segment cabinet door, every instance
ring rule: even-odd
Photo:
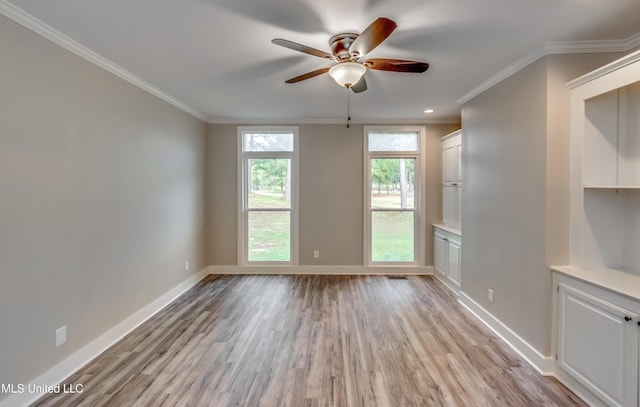
[[[638,363],[638,337],[637,316],[615,305],[582,291],[560,283],[558,293],[558,365],[608,404],[615,406],[629,406],[637,404]]]
[[[462,182],[462,150],[461,137],[459,141],[460,142],[456,145],[457,161],[457,182],[460,183]]]
[[[448,277],[458,288],[460,284],[460,269],[461,249],[461,245],[457,242],[449,240],[447,249],[448,263]]]
[[[462,186],[458,184],[455,188],[455,194],[456,206],[455,219],[456,227],[457,229],[461,229],[461,216]]]
[[[434,235],[434,270],[442,276],[446,276],[446,241],[443,235],[436,233]]]
[[[443,146],[443,184],[456,183],[458,178],[457,171],[458,167],[457,160],[457,149],[455,144],[449,144]]]
[[[457,186],[443,186],[443,201],[442,205],[443,217],[443,223],[447,226],[457,228],[456,222],[457,202],[456,196],[457,194]]]

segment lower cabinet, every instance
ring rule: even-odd
[[[601,400],[604,405],[617,406],[638,406],[638,373],[639,367],[640,303],[612,292],[563,275],[555,275],[556,299],[556,355],[558,367]]]
[[[450,288],[457,293],[460,287],[460,270],[461,248],[461,240],[460,236],[445,229],[434,227],[434,268],[437,276]]]

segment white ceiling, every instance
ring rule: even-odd
[[[330,52],[328,40],[332,35],[345,31],[360,32],[378,17],[385,16],[397,21],[398,30],[367,56],[427,61],[431,66],[425,74],[414,74],[374,71],[367,71],[368,91],[351,95],[351,113],[353,121],[369,123],[458,120],[460,113],[458,101],[508,65],[529,55],[539,54],[547,42],[629,39],[640,31],[640,0],[291,0],[55,0],[11,0],[11,4],[148,83],[211,122],[290,122],[344,120],[346,115],[347,91],[338,87],[327,74],[294,84],[284,84],[285,79],[328,65],[329,61],[273,45],[270,39],[283,38]],[[432,116],[422,113],[429,106],[437,111]]]

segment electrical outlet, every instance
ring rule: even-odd
[[[185,271],[189,271],[189,261],[185,261]]]
[[[66,326],[62,326],[62,327],[56,330],[55,333],[55,346],[58,347],[65,343],[67,339]]]
[[[492,289],[488,289],[488,300],[490,303],[494,303],[494,291]]]
[[[318,259],[320,256],[319,250],[314,250],[313,255],[314,258]]]

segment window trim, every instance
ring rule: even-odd
[[[425,126],[389,126],[364,126],[364,136],[363,161],[364,165],[363,174],[364,179],[363,186],[364,207],[363,214],[363,264],[370,267],[408,267],[421,266],[425,265],[426,225],[426,165],[425,161],[426,131]],[[417,192],[414,196],[415,204],[414,211],[414,262],[392,262],[372,261],[372,246],[371,242],[372,234],[371,183],[370,162],[371,158],[415,158],[415,188]],[[418,151],[369,151],[369,132],[416,132],[418,136]],[[375,211],[407,211],[400,209],[375,209]]]
[[[245,266],[293,266],[298,265],[299,212],[298,208],[299,198],[299,168],[298,164],[299,138],[299,126],[237,126],[237,168],[238,180],[237,203],[237,259],[238,265]],[[248,160],[259,158],[271,159],[284,158],[291,158],[291,176],[290,241],[290,261],[248,261],[248,215],[249,211],[248,206]],[[280,133],[285,132],[293,134],[293,151],[244,151],[244,134],[249,132],[272,133]],[[275,209],[275,211],[287,211],[285,210]],[[267,211],[274,211],[273,208]]]

